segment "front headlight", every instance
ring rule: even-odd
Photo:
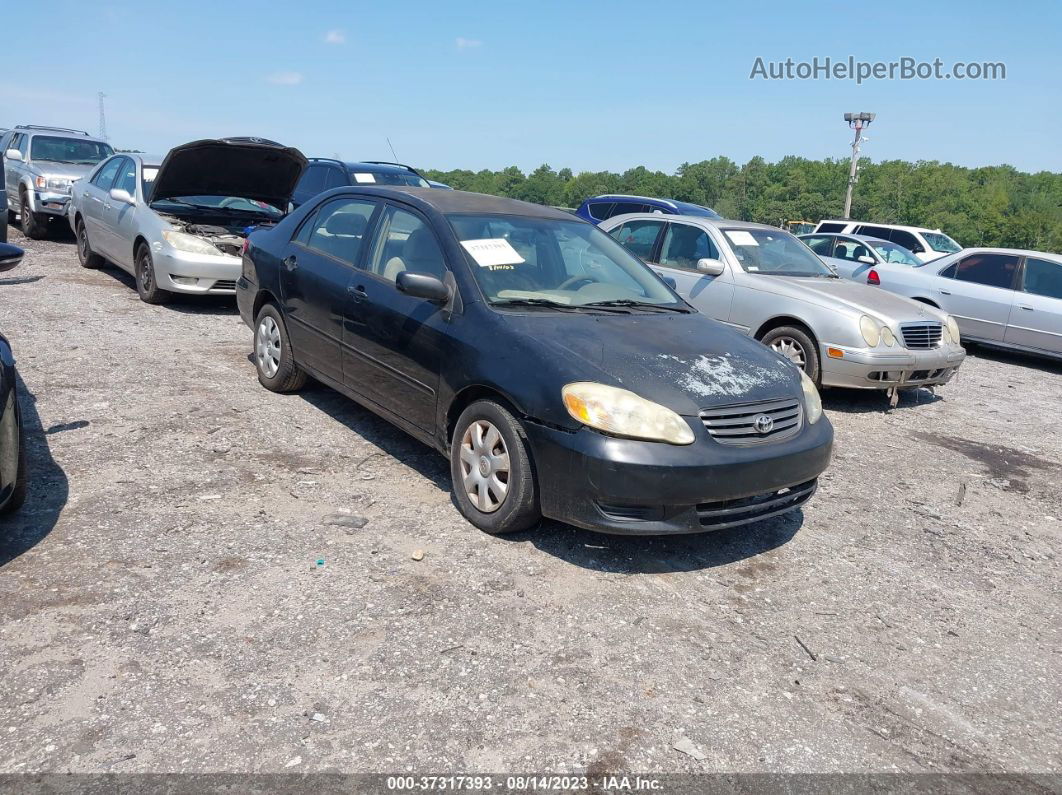
[[[562,387],[562,399],[567,410],[574,419],[592,428],[619,436],[684,445],[692,443],[695,439],[692,429],[677,413],[665,407],[647,400],[627,390],[591,382],[575,382]]]
[[[196,236],[181,232],[173,231],[164,231],[162,234],[164,239],[174,248],[180,251],[197,254],[218,255],[222,253],[214,246],[208,242]]]
[[[880,339],[880,324],[868,315],[861,315],[859,322],[859,326],[862,336],[869,347],[876,347]]]
[[[953,343],[960,344],[961,339],[960,332],[958,325],[954,318],[949,315],[946,322],[946,327]]]
[[[71,188],[72,180],[65,178],[47,178],[47,189],[60,193],[69,193]]]
[[[807,420],[809,424],[814,424],[822,417],[822,408],[821,399],[818,391],[814,383],[805,372],[800,370],[801,384],[804,395]]]
[[[891,347],[895,345],[896,341],[895,335],[891,328],[887,326],[883,326],[881,329],[881,340],[887,347]]]

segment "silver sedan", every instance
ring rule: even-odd
[[[876,265],[891,264],[918,267],[925,263],[907,249],[893,242],[867,236],[832,233],[812,233],[797,236],[842,277],[871,284],[877,284]]]
[[[242,244],[255,227],[275,225],[284,215],[294,187],[307,161],[298,151],[255,137],[195,141],[175,148],[163,159],[133,154],[118,154],[102,162],[87,178],[74,183],[67,216],[77,239],[79,260],[84,267],[98,267],[107,259],[135,276],[138,293],[146,303],[163,303],[174,293],[233,295],[241,270]]]
[[[1018,350],[1062,358],[1062,256],[1037,251],[993,248],[969,248],[916,267],[888,264],[875,266],[874,270],[881,288],[916,300],[950,313],[956,320],[963,339]]]
[[[750,223],[685,216],[636,214],[613,217],[599,226],[647,262],[686,299],[703,312],[751,336],[785,355],[821,385],[876,389],[939,385],[948,382],[965,359],[955,323],[941,310],[840,278],[794,236],[777,228]]]

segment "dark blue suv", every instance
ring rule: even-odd
[[[623,195],[602,195],[585,199],[576,212],[577,216],[595,224],[614,216],[631,213],[648,213],[657,212],[665,214],[688,215],[706,217],[717,219],[721,217],[714,210],[698,205],[670,199]]]
[[[337,159],[319,158],[310,158],[309,163],[294,191],[292,201],[297,207],[309,199],[327,190],[343,186],[371,186],[375,185],[392,186],[429,187],[429,182],[412,167],[402,164],[380,161],[345,162]]]

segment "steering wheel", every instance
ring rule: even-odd
[[[569,289],[574,285],[584,282],[587,284],[595,283],[597,280],[592,277],[581,275],[576,275],[567,279],[559,285],[556,289],[561,290]]]

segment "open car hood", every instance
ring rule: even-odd
[[[249,137],[199,140],[175,147],[166,155],[152,184],[151,201],[182,196],[235,196],[265,202],[286,213],[293,190],[307,164],[307,159],[299,150],[264,139]]]

